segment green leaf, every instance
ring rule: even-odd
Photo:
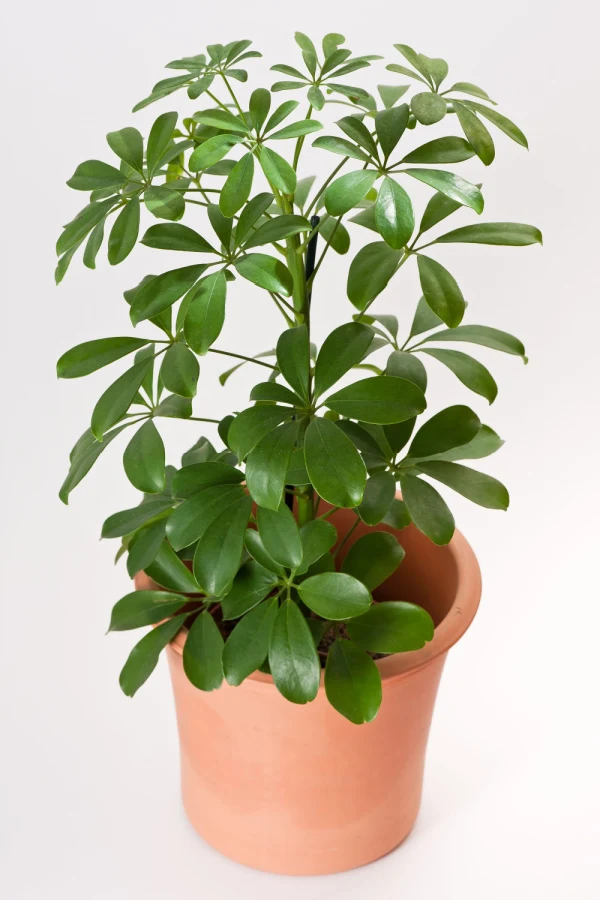
[[[249,496],[243,496],[226,508],[214,521],[209,529],[205,530],[198,542],[193,561],[193,569],[195,577],[207,593],[219,595],[227,591],[240,565],[243,550],[245,530],[251,513],[252,501]]]
[[[194,120],[201,124],[217,128],[221,131],[226,131],[243,134],[248,134],[248,127],[239,118],[229,111],[221,109],[212,109],[199,112],[194,115]]]
[[[236,416],[231,424],[228,435],[230,447],[241,462],[257,444],[270,432],[280,424],[291,418],[294,414],[293,408],[268,405],[270,406],[256,406],[246,409]]]
[[[83,262],[86,267],[91,269],[95,269],[95,261],[102,244],[104,236],[105,219],[102,219],[92,230],[87,241],[83,256]]]
[[[270,557],[266,550],[258,532],[253,528],[248,528],[245,535],[245,547],[254,560],[262,567],[279,576],[284,574],[284,569]]]
[[[258,88],[251,93],[249,104],[249,112],[252,123],[257,133],[259,132],[268,116],[271,104],[271,95],[269,91],[263,88]]]
[[[416,420],[414,417],[403,422],[384,426],[383,430],[384,436],[391,448],[388,459],[398,453],[408,442],[413,431]]]
[[[295,123],[290,124],[269,136],[269,140],[277,140],[295,138],[303,136],[317,131],[323,128],[322,124],[314,120],[309,120],[305,119]]]
[[[96,340],[82,343],[72,348],[62,355],[57,363],[57,377],[62,378],[75,378],[87,375],[149,344],[148,340],[125,337],[116,337]]]
[[[490,404],[495,400],[498,390],[497,384],[488,369],[470,355],[454,350],[422,348],[422,351],[447,366],[467,388],[486,398]]]
[[[150,132],[147,143],[146,159],[149,177],[152,177],[158,168],[163,155],[171,142],[176,125],[178,116],[176,112],[167,112],[158,117],[155,121]]]
[[[188,598],[176,594],[163,591],[143,590],[137,590],[121,598],[113,607],[108,631],[122,631],[155,624],[174,615],[188,602]]]
[[[121,262],[129,255],[136,243],[139,231],[140,215],[140,203],[138,198],[132,198],[123,208],[116,219],[111,230],[108,241],[108,260],[111,265],[115,265]]]
[[[448,90],[448,93],[457,91],[458,92],[464,93],[486,100],[491,103],[494,103],[486,92],[474,84],[465,82],[454,83]]]
[[[344,620],[364,613],[369,607],[371,603],[371,596],[366,586],[349,574],[337,572],[327,572],[312,576],[301,582],[298,588],[298,592],[305,605],[325,619],[336,620]]]
[[[266,146],[262,146],[260,151],[259,162],[264,174],[271,186],[285,193],[290,195],[294,193],[297,181],[295,171],[285,159]]]
[[[487,326],[475,325],[463,325],[456,328],[448,329],[428,336],[423,342],[436,341],[447,341],[468,342],[477,344],[514,355],[520,356],[527,363],[524,346],[517,338],[505,332]]]
[[[411,102],[411,109],[417,121],[424,125],[431,125],[436,123],[445,117],[447,110],[446,101],[440,95],[429,92],[424,92],[413,95]]]
[[[264,192],[257,195],[247,203],[241,213],[236,227],[235,238],[236,247],[243,243],[246,236],[261,217],[270,207],[274,200],[274,195],[268,192]]]
[[[324,196],[325,207],[330,215],[335,216],[343,215],[361,202],[372,187],[378,177],[378,171],[362,169],[357,171],[347,173],[333,181],[326,190]]]
[[[103,201],[91,203],[87,206],[65,227],[56,244],[56,251],[58,255],[64,254],[63,260],[59,262],[59,270],[57,270],[57,284],[62,278],[73,254],[86,236],[98,223],[106,217],[119,200],[115,196]],[[70,251],[70,256],[65,255]]]
[[[312,145],[316,148],[324,149],[342,156],[357,159],[363,162],[369,162],[369,156],[354,144],[347,140],[336,136],[323,136],[316,138]]]
[[[260,603],[270,593],[277,582],[277,575],[252,559],[245,563],[236,575],[231,589],[221,601],[222,612],[224,620],[231,620],[240,617]]]
[[[234,686],[238,686],[251,674],[259,668],[267,657],[273,627],[278,611],[278,602],[276,598],[270,598],[261,603],[241,618],[227,640],[223,652],[223,666],[225,677],[228,683]]]
[[[388,109],[394,106],[395,104],[409,89],[409,85],[394,86],[378,85],[378,90],[385,108]]]
[[[172,619],[155,628],[137,643],[131,652],[120,674],[119,680],[121,688],[127,696],[133,696],[155,669],[161,652],[174,638],[181,629],[188,615],[184,614]]]
[[[366,245],[357,253],[350,266],[347,287],[347,296],[357,309],[362,310],[385,289],[395,272],[402,255],[400,251],[394,250],[383,241],[378,241]]]
[[[167,590],[186,593],[197,593],[200,589],[192,574],[168,543],[164,541],[153,562],[145,570],[149,577]]]
[[[427,374],[424,366],[420,360],[410,352],[397,350],[391,353],[386,364],[386,374],[395,377],[403,378],[416,384],[424,394],[427,386]]]
[[[317,176],[309,176],[298,181],[297,184],[294,196],[294,202],[297,207],[301,209],[303,208],[307,201],[308,196]]]
[[[334,251],[340,254],[344,254],[348,252],[350,245],[350,237],[348,231],[339,219],[335,219],[325,214],[321,219],[319,226],[319,232],[323,237],[331,246]]]
[[[277,362],[283,376],[288,383],[304,401],[308,402],[309,392],[310,350],[307,325],[300,325],[282,332],[278,340],[276,350]]]
[[[245,243],[245,249],[278,241],[297,234],[310,231],[311,229],[310,223],[302,216],[296,215],[281,215],[266,222],[255,231],[251,235]]]
[[[473,439],[481,427],[479,419],[473,411],[465,406],[457,405],[446,408],[429,419],[417,432],[410,445],[409,454],[411,458],[425,457],[443,452],[466,443]]]
[[[269,132],[287,118],[299,105],[298,101],[290,100],[292,101],[286,101],[277,107],[266,123],[264,134]],[[297,77],[301,77],[299,72]]]
[[[378,153],[377,146],[374,139],[366,125],[355,115],[351,115],[342,118],[336,123],[352,141],[358,144],[366,150],[369,155],[378,160]]]
[[[474,209],[476,213],[481,213],[484,206],[484,199],[478,187],[454,174],[440,170],[430,169],[410,168],[402,171],[435,189],[461,205]]]
[[[428,461],[439,459],[446,461],[451,461],[469,459],[477,459],[486,457],[494,453],[503,445],[504,441],[488,426],[482,425],[480,430],[470,442],[437,455],[428,457]]]
[[[174,418],[189,418],[192,414],[192,404],[189,398],[185,398],[180,396],[171,394],[164,398],[154,410],[154,416]]]
[[[141,386],[144,377],[152,364],[152,360],[148,359],[133,366],[120,376],[102,395],[98,401],[92,413],[91,428],[93,434],[96,439],[101,441],[105,432],[119,421],[129,408]]]
[[[380,462],[386,462],[386,454],[393,455],[391,448],[387,443],[383,434],[383,430],[377,426],[370,426],[346,420],[343,420],[336,423],[338,428],[342,430],[350,439],[356,448],[363,454],[374,457]],[[379,442],[382,435],[384,439],[382,443]]]
[[[509,503],[509,494],[504,485],[493,477],[456,463],[442,460],[420,462],[417,467],[425,474],[441,482],[477,504],[486,508],[507,510]]]
[[[146,493],[158,493],[164,490],[165,484],[165,448],[161,437],[153,421],[149,419],[138,429],[125,449],[123,460],[125,472],[129,480],[137,489]]]
[[[536,227],[524,224],[499,222],[500,223],[480,223],[459,228],[436,238],[435,243],[469,243],[511,246],[525,246],[537,243],[542,244],[542,234]]]
[[[442,320],[431,309],[422,295],[418,303],[413,320],[409,337],[413,337],[433,329],[443,324]]]
[[[249,151],[237,162],[228,177],[221,191],[219,202],[220,209],[226,217],[232,217],[247,201],[251,191],[254,174],[254,155]]]
[[[292,513],[285,503],[282,503],[277,510],[261,507],[257,511],[257,519],[258,531],[264,547],[269,556],[277,563],[288,568],[294,569],[298,567],[302,560],[302,547],[297,523]]]
[[[427,81],[413,71],[401,65],[395,64],[390,64],[386,66],[387,70],[399,73],[418,81],[424,84],[429,87],[429,85]],[[406,86],[404,86],[406,90]]]
[[[302,562],[297,570],[297,574],[304,574],[312,564],[316,562],[333,547],[337,539],[337,531],[331,523],[321,519],[313,519],[304,524],[299,531],[302,545]]]
[[[420,389],[413,383],[404,379],[382,375],[362,380],[348,386],[327,398],[325,402],[328,407],[343,416],[374,424],[390,424],[403,421],[421,413],[426,407],[425,397]]]
[[[453,100],[452,104],[460,124],[469,142],[482,162],[487,166],[493,162],[495,155],[495,149],[493,140],[488,130],[473,111],[465,104]]]
[[[435,314],[453,329],[459,325],[463,317],[465,309],[465,301],[459,286],[448,270],[435,260],[422,254],[418,254],[417,258],[421,288],[426,301]]]
[[[287,474],[286,475],[286,485],[307,485],[311,483],[307,473],[305,464],[303,447],[295,449],[291,456]]]
[[[486,118],[504,133],[514,141],[528,149],[528,143],[527,139],[521,130],[510,120],[496,111],[473,101],[465,101],[466,105],[476,111],[482,116]]]
[[[402,104],[401,106],[390,108],[378,112],[375,118],[375,126],[377,135],[386,160],[395,148],[406,129],[409,117],[409,108],[407,104]]]
[[[236,260],[235,267],[239,274],[254,284],[268,291],[281,293],[285,297],[289,297],[293,289],[293,282],[291,274],[287,267],[279,260],[268,255],[255,253],[246,255]]]
[[[164,541],[166,525],[166,519],[162,518],[137,532],[128,544],[127,571],[132,579],[136,573],[145,569],[154,561]]]
[[[302,704],[313,701],[319,691],[321,668],[311,632],[304,617],[296,604],[288,598],[280,607],[272,629],[269,650],[269,665],[277,689],[290,702]]]
[[[202,537],[208,529],[212,528],[216,519],[229,507],[244,498],[245,494],[241,486],[235,483],[223,483],[225,484],[212,485],[194,493],[174,510],[167,523],[167,535],[172,546],[177,551],[189,546]]]
[[[469,143],[460,137],[447,136],[435,139],[424,144],[412,151],[402,159],[402,163],[435,164],[457,163],[471,158],[476,154]]]
[[[298,431],[298,423],[294,421],[278,426],[264,437],[248,455],[246,466],[246,478],[249,492],[256,503],[260,506],[270,510],[278,510],[282,501],[288,467]]]
[[[423,608],[411,603],[399,601],[386,601],[372,605],[368,612],[348,623],[348,633],[353,641],[364,650],[379,653],[394,653],[418,650],[434,637],[434,624],[428,612]]]
[[[389,472],[379,472],[370,476],[367,482],[362,501],[357,511],[362,521],[371,526],[378,524],[388,511],[395,496],[396,484],[394,476]]]
[[[79,165],[76,169],[72,177],[67,181],[67,185],[75,190],[90,191],[100,189],[119,189],[126,181],[125,176],[116,168],[98,160],[87,160]]]
[[[210,691],[218,689],[221,685],[223,678],[222,655],[224,644],[223,638],[212,616],[207,610],[200,613],[194,621],[187,636],[183,650],[183,665],[185,673],[190,682],[197,688],[204,691]]]
[[[294,406],[302,406],[303,401],[293,392],[285,386],[277,382],[272,381],[258,383],[253,387],[249,398],[254,401],[270,401],[278,403],[290,404]]]
[[[171,306],[187,292],[200,277],[207,267],[203,265],[192,265],[168,271],[158,276],[151,277],[135,294],[131,303],[130,316],[134,325],[157,315]]]
[[[187,311],[184,323],[184,330],[186,341],[195,352],[201,355],[205,355],[221,333],[225,318],[226,292],[227,288],[226,279],[223,271],[219,271],[208,276],[199,283],[195,290]]]
[[[120,511],[108,517],[103,524],[101,538],[111,539],[130,534],[148,522],[171,508],[173,504],[172,499],[163,496],[146,501],[135,507]]]
[[[331,332],[325,340],[317,358],[315,369],[315,398],[317,398],[336,383],[355,365],[361,361],[373,339],[372,329],[363,324],[352,322],[338,327]]]
[[[177,342],[170,346],[165,355],[160,370],[160,374],[163,385],[169,391],[184,397],[193,398],[196,393],[200,369],[196,357],[184,344]]]
[[[306,467],[312,484],[319,495],[325,500],[335,506],[353,508],[361,503],[366,483],[366,469],[363,461],[351,440],[332,422],[323,418],[316,418],[311,421],[306,431],[304,443]]]
[[[421,479],[412,475],[402,475],[401,480],[402,495],[412,520],[417,528],[421,531],[437,545],[443,545],[448,544],[454,533],[455,526],[453,517],[451,512],[443,499],[433,487]]]
[[[375,222],[378,232],[392,249],[399,250],[407,244],[412,235],[415,223],[412,205],[410,198],[406,191],[389,176],[385,176],[375,204]]]
[[[166,185],[148,187],[144,194],[144,202],[149,212],[157,218],[175,221],[181,219],[185,211],[185,201],[181,193],[172,189]]]
[[[277,82],[271,85],[271,92],[277,92],[287,90],[293,90],[306,87],[306,80],[302,81],[283,81]]]
[[[172,484],[173,496],[179,498],[187,498],[207,487],[216,485],[237,484],[244,480],[244,475],[240,470],[221,462],[207,461],[186,466],[174,474]]]
[[[69,494],[80,482],[90,470],[100,455],[112,441],[127,425],[122,425],[105,435],[102,441],[97,441],[90,428],[86,431],[72,452],[70,459],[70,467],[67,475],[59,491],[59,497],[63,503],[68,504]]]
[[[138,130],[132,127],[127,127],[121,130],[109,133],[106,137],[108,144],[115,154],[129,166],[140,173],[143,173],[143,140],[142,136]]]
[[[381,676],[375,663],[367,653],[348,640],[337,639],[330,648],[325,669],[325,689],[329,703],[350,722],[359,725],[374,720],[381,704],[382,696]]]
[[[342,563],[342,572],[349,574],[362,583],[371,592],[391,576],[401,563],[405,555],[404,550],[395,537],[387,532],[373,532],[368,532],[351,545]]]
[[[235,145],[243,141],[245,136],[235,134],[219,134],[209,138],[204,142],[195,148],[189,158],[188,164],[188,168],[190,172],[202,171],[213,166],[225,157]]]
[[[402,500],[394,499],[388,511],[381,522],[397,530],[407,527],[411,521],[406,505]]]

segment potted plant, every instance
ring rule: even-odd
[[[106,387],[93,409],[90,426],[73,447],[69,472],[59,494],[64,502],[109,444],[123,442],[124,474],[143,495],[139,505],[108,517],[102,536],[117,539],[136,587],[112,608],[111,631],[154,626],[132,649],[119,678],[124,694],[135,695],[168,647],[180,733],[184,803],[191,821],[213,845],[242,862],[279,873],[334,872],[376,859],[407,835],[418,811],[427,733],[444,658],[475,615],[480,593],[478,565],[433,480],[486,508],[507,509],[509,493],[499,481],[464,464],[495,452],[503,442],[462,400],[465,388],[493,403],[498,389],[489,369],[454,343],[480,345],[527,359],[518,338],[478,322],[476,307],[463,324],[466,303],[454,276],[434,257],[437,246],[458,243],[518,246],[541,243],[541,233],[532,225],[471,221],[449,228],[444,220],[460,210],[483,213],[481,187],[445,168],[473,158],[488,166],[496,154],[488,123],[525,148],[526,138],[480,87],[463,81],[447,86],[448,65],[399,43],[389,69],[411,83],[379,85],[377,96],[345,79],[381,57],[352,55],[340,34],[327,34],[319,51],[307,36],[296,33],[302,62],[271,66],[284,80],[248,91],[246,62],[259,55],[248,40],[208,46],[206,53],[168,63],[175,74],[159,82],[134,111],[183,90],[192,102],[188,116],[163,111],[145,139],[131,126],[106,135],[114,161],[86,160],[67,184],[90,195],[88,205],[65,227],[58,241],[57,283],[82,245],[84,265],[93,269],[107,231],[108,263],[118,265],[139,243],[156,250],[182,252],[183,266],[174,254],[123,296],[136,335],[93,339],[66,351],[57,364],[59,377],[76,378],[128,357],[125,370]],[[228,351],[219,342],[229,293],[245,290],[256,285],[284,322],[275,345],[252,357]],[[246,408],[215,420],[192,414],[202,355],[230,356],[234,365],[220,377],[222,385],[242,365],[245,378],[257,374]],[[360,243],[347,272],[348,315],[317,349],[311,341],[311,320],[319,314],[318,276],[329,254],[349,254],[351,230]],[[394,314],[375,312],[375,300],[406,265],[417,267],[422,292],[406,334]],[[216,424],[223,449],[198,436],[178,467],[167,465],[160,424],[164,416]],[[427,367],[443,365],[461,382],[458,405],[437,411],[426,408]],[[331,154],[332,172],[319,186],[310,174],[309,143],[313,156]],[[408,191],[415,180],[433,191],[419,217]],[[447,118],[461,135],[430,137],[429,127]],[[281,91],[299,97],[276,102]]]

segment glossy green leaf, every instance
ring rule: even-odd
[[[248,456],[246,466],[246,479],[249,492],[256,503],[261,507],[271,510],[278,510],[282,501],[286,475],[291,455],[294,448],[298,427],[297,422],[289,422],[278,426],[260,441]]]
[[[325,689],[329,703],[350,722],[359,725],[373,720],[376,716],[382,701],[382,689],[380,673],[375,663],[369,655],[349,640],[337,639],[330,648],[325,669]]]
[[[437,238],[435,243],[469,243],[511,246],[525,246],[537,243],[542,244],[542,234],[536,227],[519,223],[480,223],[456,229]]]
[[[424,365],[414,354],[404,351],[397,350],[392,352],[388,358],[385,374],[405,379],[414,383],[425,393],[427,385],[427,374]]]
[[[128,337],[116,337],[96,340],[82,343],[72,348],[61,356],[57,363],[57,377],[62,378],[75,378],[87,375],[135,351],[148,344],[148,340]]]
[[[141,173],[143,172],[143,140],[142,136],[138,130],[132,127],[126,127],[126,128],[107,134],[106,138],[109,145],[115,154],[129,166]]]
[[[109,188],[118,189],[125,183],[126,179],[120,170],[101,161],[97,160],[89,160],[80,164],[75,171],[74,175],[67,181],[67,185],[75,190],[90,191],[100,189]]]
[[[95,269],[95,261],[102,244],[104,236],[105,220],[103,218],[92,230],[87,240],[83,255],[83,262],[86,267],[91,269]]]
[[[137,241],[139,231],[140,215],[140,204],[139,199],[133,197],[123,208],[115,220],[109,235],[108,244],[108,260],[111,265],[119,264],[130,254]]]
[[[459,137],[448,136],[435,139],[417,148],[404,157],[401,163],[432,164],[438,164],[457,163],[471,158],[475,155],[475,151],[467,141]]]
[[[482,212],[484,205],[483,197],[478,187],[456,175],[442,170],[413,168],[404,169],[405,173],[428,185],[463,206],[470,207],[478,213]]]
[[[194,115],[195,122],[217,128],[221,131],[226,131],[243,134],[247,134],[248,130],[247,126],[239,118],[229,111],[221,109],[212,109],[199,112]]]
[[[375,170],[361,169],[344,175],[333,181],[326,190],[324,196],[325,207],[330,215],[335,216],[343,215],[362,201],[377,179],[378,174]]]
[[[441,482],[477,504],[486,508],[507,510],[509,503],[509,495],[507,490],[501,482],[486,474],[456,463],[442,460],[420,462],[417,468],[425,474]]]
[[[467,388],[486,398],[490,404],[495,400],[498,390],[497,384],[488,369],[477,360],[467,354],[454,350],[422,348],[422,351],[447,366]]]
[[[331,523],[322,519],[313,519],[304,524],[300,530],[300,535],[302,547],[302,562],[297,570],[297,574],[302,574],[333,547],[337,539],[337,531]]]
[[[419,75],[410,69],[404,66],[397,64],[390,64],[386,66],[387,70],[395,72],[404,75],[420,82],[424,84],[429,87],[428,82],[423,78]]]
[[[357,510],[362,521],[371,526],[378,524],[388,511],[395,496],[396,484],[394,476],[389,472],[376,472],[368,478],[362,501]]]
[[[290,702],[301,704],[309,702],[315,698],[319,689],[321,668],[311,632],[304,617],[295,602],[287,598],[280,607],[272,629],[269,650],[269,666],[277,689]]]
[[[251,191],[254,174],[254,155],[249,151],[236,163],[222,188],[219,201],[220,208],[225,216],[232,217],[247,201]]]
[[[185,201],[181,193],[172,189],[167,185],[161,185],[148,187],[144,194],[144,200],[147,210],[157,218],[175,221],[181,219],[185,211]]]
[[[228,435],[229,445],[239,460],[243,460],[258,443],[270,432],[280,424],[293,417],[294,411],[291,407],[269,406],[254,406],[243,411],[237,415],[231,424]]]
[[[278,365],[284,378],[302,399],[308,403],[310,359],[310,351],[308,333],[306,325],[300,325],[282,332],[278,340],[276,349]]]
[[[113,607],[108,631],[123,631],[154,624],[171,617],[176,613],[188,602],[188,598],[165,591],[143,590],[137,590],[121,598]]]
[[[184,322],[184,331],[187,343],[198,354],[205,355],[221,333],[225,318],[226,292],[227,288],[226,279],[223,271],[219,271],[208,276],[199,283],[190,302]]]
[[[480,430],[471,441],[458,447],[445,451],[441,454],[428,457],[428,461],[439,459],[446,461],[452,461],[470,459],[477,459],[486,457],[497,451],[503,445],[504,441],[488,426],[482,425]]]
[[[165,355],[160,370],[160,375],[163,385],[167,390],[184,397],[193,398],[196,393],[200,369],[195,355],[184,344],[177,342],[170,346]]]
[[[152,359],[147,359],[130,368],[108,387],[97,402],[92,414],[91,429],[97,440],[101,441],[105,432],[119,421],[129,408],[141,386],[145,376],[152,364]]]
[[[320,136],[312,144],[313,147],[324,149],[339,155],[359,160],[365,162],[369,162],[369,156],[362,150],[354,144],[347,140],[336,136]]]
[[[186,613],[171,619],[155,628],[137,643],[131,652],[120,674],[119,681],[122,690],[128,696],[133,696],[152,673],[156,667],[161,651],[172,641],[183,626],[186,618]]]
[[[295,138],[303,136],[317,131],[322,129],[322,124],[312,119],[306,119],[295,123],[290,124],[270,135],[268,140],[275,140]]]
[[[168,590],[185,593],[199,593],[200,588],[192,574],[167,541],[164,541],[154,560],[145,570],[147,575],[154,581]]]
[[[348,623],[348,633],[355,644],[365,650],[378,653],[397,653],[418,650],[434,637],[434,624],[428,612],[421,607],[408,602],[398,601],[386,601],[372,605],[368,612]]]
[[[271,381],[267,382],[260,382],[253,387],[249,398],[254,401],[271,401],[277,403],[289,404],[295,406],[302,406],[303,402],[301,398],[287,387],[277,382]]]
[[[193,228],[180,224],[173,223],[171,224],[159,224],[151,226],[143,236],[141,243],[148,247],[159,249],[193,252],[216,253],[215,249],[199,234]]]
[[[494,103],[486,92],[474,84],[465,82],[459,82],[454,84],[448,89],[448,93],[453,92],[459,92],[464,93],[486,100],[491,103]]]
[[[260,536],[257,530],[253,528],[247,528],[245,536],[245,547],[254,560],[262,567],[279,576],[284,574],[284,568],[274,561],[267,552]]]
[[[146,569],[155,559],[165,538],[166,518],[163,517],[137,532],[128,544],[127,571],[131,579],[138,572]]]
[[[352,115],[341,118],[336,123],[350,139],[366,150],[368,154],[376,159],[378,158],[378,153],[377,146],[374,139],[366,125],[357,116]]]
[[[151,128],[147,143],[146,159],[148,171],[148,175],[152,177],[158,167],[163,155],[171,141],[178,117],[176,112],[167,112],[158,117]]]
[[[182,498],[187,498],[207,487],[226,484],[238,484],[244,480],[244,473],[234,467],[221,462],[207,461],[186,466],[174,474],[172,484],[173,497]]]
[[[446,196],[442,193],[436,192],[430,199],[425,210],[419,226],[419,235],[430,229],[456,211],[462,208],[462,204]]]
[[[256,606],[270,594],[277,581],[277,575],[252,559],[243,565],[235,577],[231,590],[222,598],[221,605],[224,620],[237,619]]]
[[[382,523],[388,525],[396,530],[400,530],[408,526],[411,522],[410,516],[408,510],[404,501],[398,499],[394,499],[388,511],[382,520]]]
[[[221,685],[223,678],[222,655],[224,644],[224,640],[214,619],[208,610],[200,613],[194,621],[187,635],[183,650],[183,667],[186,675],[190,682],[197,688],[204,691],[210,691],[218,689]]]
[[[266,658],[268,653],[273,626],[278,612],[278,602],[276,598],[270,598],[261,603],[241,618],[226,641],[222,658],[225,677],[228,683],[234,686],[241,684],[246,678],[260,667]]]
[[[371,426],[367,424],[360,424],[347,420],[341,420],[336,423],[338,428],[344,432],[350,439],[356,448],[363,454],[375,458],[380,462],[385,462],[386,458],[386,454],[392,455],[391,449],[385,440],[385,436],[380,426]],[[383,434],[383,441],[380,440]]]
[[[438,492],[428,483],[413,475],[402,475],[401,480],[401,487],[403,499],[408,509],[411,519],[417,528],[421,531],[437,545],[443,545],[448,544],[454,533],[455,526],[453,515],[445,502]]]
[[[90,470],[105,448],[128,426],[122,425],[104,435],[102,442],[97,440],[90,429],[86,431],[72,452],[70,459],[70,467],[67,475],[59,491],[59,497],[63,503],[68,504],[69,494],[80,482]]]
[[[293,289],[293,281],[289,269],[279,260],[268,255],[255,253],[246,255],[236,260],[235,267],[239,274],[254,284],[268,291],[281,293],[285,297],[289,297]]]
[[[413,383],[404,379],[382,375],[356,382],[344,388],[327,398],[325,402],[328,407],[343,416],[374,424],[389,424],[403,421],[421,413],[426,407],[425,398],[422,391]]]
[[[363,496],[367,475],[365,465],[351,440],[332,422],[323,418],[314,418],[306,430],[304,443],[306,467],[312,484],[319,495],[332,505],[349,508],[359,505]]]
[[[349,574],[362,583],[370,592],[389,578],[402,562],[405,554],[404,550],[395,537],[387,532],[380,532],[370,531],[353,543],[347,553],[342,564],[342,572]]]
[[[171,394],[163,399],[154,410],[154,416],[173,418],[189,418],[192,414],[192,404],[190,399],[182,397],[178,395]]]
[[[251,121],[258,134],[268,116],[271,104],[271,95],[269,91],[263,88],[258,88],[251,93],[249,104],[249,110]]]
[[[241,486],[234,483],[223,483],[225,484],[212,485],[194,493],[174,510],[167,523],[167,535],[173,548],[178,551],[200,539],[226,509],[244,498],[245,494]]]
[[[125,472],[129,480],[137,489],[146,493],[158,493],[165,489],[165,448],[161,437],[153,421],[149,418],[136,432],[124,451],[123,462]]]
[[[241,562],[246,527],[251,513],[252,501],[249,496],[244,496],[225,508],[213,522],[210,528],[204,531],[198,542],[194,556],[193,569],[195,577],[207,593],[219,595],[227,591],[232,582]]]
[[[411,101],[411,109],[417,121],[424,125],[431,125],[436,123],[445,117],[447,111],[446,102],[442,96],[429,92],[423,92],[413,95]]]
[[[111,197],[106,200],[91,203],[82,210],[71,222],[66,225],[57,241],[56,250],[58,255],[64,254],[62,265],[59,260],[60,271],[56,270],[57,284],[62,278],[73,254],[86,236],[99,222],[103,220],[118,202],[118,198]],[[66,255],[70,252],[70,256]]]
[[[344,620],[364,613],[369,607],[371,603],[371,596],[365,585],[349,574],[337,572],[327,572],[305,579],[298,587],[298,592],[303,602],[314,612],[326,619],[335,620]]]
[[[259,161],[264,174],[271,186],[281,191],[286,194],[293,194],[296,187],[296,175],[293,169],[285,159],[266,146],[262,146],[259,157]]]
[[[458,405],[448,407],[430,418],[417,432],[410,445],[409,454],[412,458],[425,457],[443,452],[466,443],[473,439],[481,427],[481,423],[475,413],[466,406]]]
[[[130,316],[134,325],[146,319],[152,318],[168,308],[188,291],[207,268],[202,265],[192,265],[168,271],[158,276],[151,277],[136,293],[131,304]]]
[[[373,339],[373,331],[366,325],[352,321],[336,328],[326,338],[318,355],[315,367],[315,398],[317,398],[335,384],[355,365],[362,360]]]
[[[504,133],[514,141],[528,149],[528,143],[527,139],[521,130],[510,120],[493,109],[472,101],[465,101],[466,105],[476,111],[482,116],[486,118]]]
[[[307,485],[311,483],[305,466],[304,451],[303,446],[293,451],[291,456],[286,478],[286,484],[291,486],[300,485]]]
[[[291,236],[312,230],[310,224],[303,216],[295,215],[281,215],[266,222],[253,232],[245,243],[245,249],[282,240]]]
[[[454,100],[452,104],[458,119],[467,139],[480,159],[486,166],[491,164],[495,157],[495,149],[492,137],[488,130],[472,110],[467,105]]]
[[[244,136],[236,134],[219,134],[210,138],[195,148],[189,158],[188,165],[189,172],[195,172],[204,170],[213,166],[225,157],[235,145],[243,141]]]
[[[422,295],[418,303],[413,320],[409,336],[413,337],[431,330],[443,324],[443,321],[431,309]]]
[[[407,104],[403,104],[399,106],[386,109],[378,112],[375,118],[375,126],[380,145],[386,160],[395,148],[402,136],[407,126],[409,115],[409,108]]]
[[[302,560],[302,546],[299,531],[295,518],[287,505],[283,502],[277,510],[261,507],[257,511],[257,517],[258,531],[266,551],[275,562],[285,567],[294,569],[299,566]]]
[[[132,508],[120,511],[108,517],[103,524],[101,534],[102,538],[111,539],[129,534],[147,523],[171,508],[173,504],[172,498],[162,496],[148,500]]]
[[[505,332],[487,326],[475,325],[462,325],[457,328],[448,329],[428,336],[423,342],[436,341],[446,341],[467,342],[477,344],[514,355],[520,356],[527,363],[524,346],[517,338]]]
[[[456,328],[460,323],[463,317],[466,305],[461,291],[454,277],[439,263],[435,260],[422,254],[418,254],[417,258],[421,288],[426,301],[435,314],[451,328]]]
[[[257,195],[248,202],[241,213],[236,227],[235,238],[236,246],[242,245],[247,235],[270,207],[274,200],[274,195],[268,192],[264,192]]]
[[[366,245],[357,253],[350,266],[347,287],[347,296],[357,309],[362,310],[385,289],[395,272],[402,256],[400,251],[394,250],[383,241],[378,241]]]
[[[406,191],[390,177],[386,175],[379,191],[375,205],[375,222],[378,232],[392,249],[399,250],[407,244],[413,233],[415,221],[411,200]]]

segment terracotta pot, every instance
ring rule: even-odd
[[[480,570],[470,546],[458,531],[447,547],[436,547],[412,526],[396,533],[408,554],[399,569],[377,592],[378,600],[399,599],[414,601],[429,610],[436,625],[434,638],[422,650],[389,656],[377,662],[383,681],[383,702],[375,721],[359,726],[349,723],[327,703],[322,680],[316,700],[304,706],[290,704],[277,692],[270,676],[257,672],[236,688],[224,683],[220,690],[207,694],[194,688],[185,676],[182,664],[183,631],[167,649],[175,699],[180,741],[183,804],[193,827],[209,844],[236,861],[268,872],[299,875],[334,873],[360,866],[383,856],[403,841],[413,827],[420,805],[426,745],[440,676],[449,649],[465,632],[477,611],[481,590]],[[350,511],[341,511],[331,518],[342,536],[355,517]],[[149,578],[141,572],[136,578],[136,588],[148,588]],[[367,530],[359,525],[345,549]]]

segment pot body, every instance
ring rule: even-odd
[[[402,565],[377,593],[380,600],[404,599],[419,603],[429,610],[436,625],[434,639],[421,650],[390,656],[376,662],[382,674],[383,702],[374,722],[358,726],[347,721],[327,703],[322,679],[317,699],[305,706],[290,704],[276,690],[270,676],[257,672],[236,688],[224,684],[217,692],[204,693],[191,686],[182,668],[183,633],[167,649],[175,700],[180,741],[183,804],[193,827],[208,843],[234,860],[265,871],[288,874],[327,874],[349,869],[371,862],[395,848],[409,834],[419,810],[427,741],[438,686],[448,649],[465,631],[476,612],[481,586],[478,565],[466,541],[457,533],[448,547],[435,547],[412,526],[396,533],[408,553]],[[342,511],[331,518],[342,537],[355,515]],[[366,529],[360,528],[351,536],[356,540]]]

